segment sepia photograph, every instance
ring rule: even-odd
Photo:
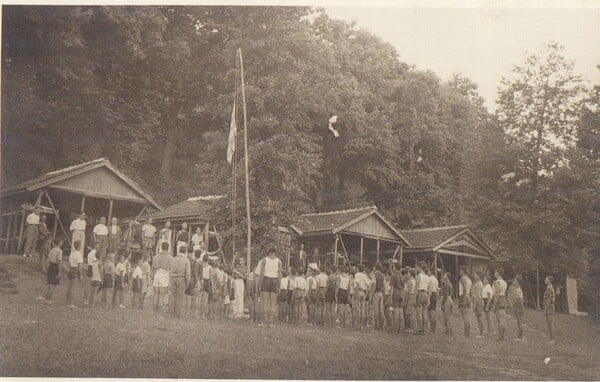
[[[600,1],[359,1],[249,2],[79,4],[45,2],[1,4],[0,277],[0,378],[99,378],[285,380],[600,380]]]

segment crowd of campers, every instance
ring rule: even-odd
[[[311,325],[330,328],[349,327],[359,330],[385,330],[391,333],[408,333],[417,335],[438,334],[437,322],[441,315],[444,335],[455,336],[451,315],[458,309],[463,319],[462,330],[466,337],[506,339],[506,308],[512,309],[517,323],[516,339],[523,341],[524,300],[518,276],[508,282],[503,279],[503,270],[498,267],[492,275],[477,272],[471,275],[463,265],[454,276],[422,261],[413,267],[403,266],[395,260],[368,266],[360,264],[355,266],[345,262],[337,266],[330,256],[320,256],[318,249],[301,261],[295,260],[290,267],[281,260],[283,256],[273,244],[249,272],[243,256],[227,266],[220,250],[209,252],[200,229],[192,235],[185,224],[174,234],[169,222],[159,231],[148,218],[140,230],[141,244],[138,250],[124,250],[112,236],[118,237],[116,223],[108,225],[102,219],[93,229],[92,246],[85,249],[85,218],[84,213],[71,223],[72,239],[71,243],[55,238],[47,254],[41,253],[45,287],[40,285],[38,299],[53,304],[55,286],[66,283],[66,305],[72,309],[84,307],[106,309],[144,309],[149,304],[157,315],[167,314],[202,319],[248,319],[260,326],[269,327],[276,324]],[[550,340],[554,340],[555,292],[552,276],[547,276],[543,302]],[[471,331],[471,321],[474,316],[478,327]],[[457,292],[451,281],[457,279]],[[65,249],[70,250],[68,255],[62,256]]]

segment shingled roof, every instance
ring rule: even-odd
[[[152,213],[149,217],[156,221],[177,220],[183,220],[197,217],[208,220],[214,212],[215,203],[223,199],[225,195],[213,195],[207,196],[191,197],[186,200],[167,207],[163,210]]]
[[[409,244],[409,240],[380,214],[376,206],[369,206],[352,209],[342,210],[317,213],[303,214],[298,221],[290,227],[298,234],[303,235],[336,234],[345,228],[372,215],[376,215],[399,239]]]
[[[434,248],[448,239],[469,228],[465,225],[456,225],[458,226],[439,227],[419,229],[409,230],[402,230],[402,233],[407,236],[411,243],[413,248]]]
[[[159,210],[163,208],[133,180],[119,170],[106,158],[100,158],[91,161],[52,171],[38,177],[30,179],[24,182],[1,190],[0,193],[2,196],[25,192],[35,191],[58,183],[99,168],[104,167],[121,179],[126,185],[132,189],[143,198],[147,200],[152,206]]]

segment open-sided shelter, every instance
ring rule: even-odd
[[[422,260],[441,269],[456,274],[460,266],[466,265],[470,275],[475,271],[486,271],[490,261],[498,259],[485,242],[466,225],[456,225],[458,226],[438,227],[408,230],[401,230],[412,245],[404,251],[403,263],[412,266]]]
[[[88,226],[86,230],[89,235],[95,222],[103,215],[109,222],[111,217],[124,218],[140,216],[146,211],[162,210],[162,207],[135,182],[120,171],[106,158],[100,158],[92,161],[53,171],[0,191],[0,208],[2,219],[0,219],[0,235],[2,239],[0,250],[4,253],[19,253],[24,243],[24,230],[26,215],[35,206],[40,206],[43,214],[47,214],[47,222],[55,237],[59,229],[61,234],[70,240],[69,223],[83,211],[88,217]]]
[[[400,255],[404,246],[410,245],[409,239],[385,219],[375,206],[319,213],[303,214],[298,221],[291,225],[291,230],[297,241],[305,246],[306,251],[311,251],[315,248],[319,248],[320,253],[326,253],[337,254],[334,258],[336,266],[339,262],[340,257],[353,264],[372,263]]]

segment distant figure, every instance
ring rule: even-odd
[[[245,258],[241,256],[238,261],[238,265],[234,267],[232,271],[233,281],[234,296],[235,298],[232,303],[232,311],[234,319],[242,318],[244,314],[244,303],[245,287],[244,282],[246,278],[246,271],[247,273]]]
[[[337,291],[336,299],[338,306],[339,320],[342,327],[346,328],[347,315],[349,300],[351,283],[351,279],[348,273],[348,266],[344,264],[341,268],[341,272],[339,282],[339,287]],[[313,281],[314,284],[314,278]]]
[[[180,246],[177,256],[176,256],[171,259],[170,279],[170,284],[169,288],[170,292],[169,303],[169,311],[176,317],[181,317],[184,303],[184,294],[190,281],[191,273],[191,267],[189,262],[185,255],[187,248],[186,246]]]
[[[154,247],[155,242],[156,228],[152,223],[152,218],[148,218],[146,222],[142,228],[142,244],[143,254],[148,256],[148,257],[152,256],[152,252]]]
[[[40,262],[40,267],[45,271],[43,267],[45,265],[48,254],[52,246],[52,239],[51,234],[46,222],[46,215],[42,215],[39,227],[39,233],[38,240],[41,244],[39,256]]]
[[[70,230],[72,234],[72,241],[71,239],[72,246],[71,251],[75,250],[74,243],[78,241],[81,245],[81,249],[85,248],[85,244],[86,214],[82,212],[75,220],[73,220],[70,226]]]
[[[197,227],[195,232],[191,239],[192,249],[192,250],[194,254],[196,250],[201,249],[201,243],[203,243],[204,239],[201,228]]]
[[[471,292],[472,282],[467,273],[466,266],[462,265],[459,270],[460,277],[459,282],[459,294],[458,292],[459,300],[459,307],[463,319],[464,329],[464,335],[469,338],[470,334],[470,319],[469,314],[471,303]]]
[[[172,250],[171,247],[173,238],[171,226],[171,222],[167,221],[164,227],[160,230],[158,239],[157,252],[163,251],[162,247],[163,249],[162,243],[167,243],[168,245],[167,250],[166,248],[167,253],[171,254]]]
[[[319,250],[318,248],[314,248],[314,250],[312,254],[308,256],[308,267],[318,271],[320,268],[320,264],[319,266],[320,259]]]
[[[93,233],[94,243],[98,245],[98,252],[100,255],[100,257],[104,257],[106,255],[108,248],[108,232],[109,234],[108,228],[106,225],[106,221],[105,217],[101,217],[99,223],[93,227]]]
[[[53,293],[56,286],[60,283],[61,273],[61,265],[63,252],[62,250],[63,240],[59,239],[55,239],[54,246],[51,250],[48,256],[48,264],[46,273],[47,275],[47,291],[45,296],[45,300],[50,304],[52,303]]]
[[[524,309],[524,298],[520,283],[516,276],[512,284],[512,305],[517,324],[518,331],[517,338],[518,341],[524,341],[523,325]]]
[[[260,267],[261,271],[259,283],[261,292],[261,308],[262,306],[264,324],[269,328],[273,323],[274,312],[276,308],[276,303],[278,292],[278,288],[283,266],[280,259],[276,256],[274,247],[269,248],[269,254],[260,261],[262,264]]]
[[[114,253],[108,253],[104,260],[102,268],[103,269],[102,288],[102,306],[104,309],[108,309],[108,297],[111,293],[114,283],[116,272],[116,268],[114,262]]]
[[[428,287],[429,300],[428,315],[430,327],[431,334],[435,334],[436,330],[437,321],[436,320],[436,313],[438,298],[439,284],[438,280],[435,275],[435,268],[432,273],[429,269],[426,273],[429,277],[429,289]]]
[[[74,248],[71,252],[68,260],[69,264],[69,268],[67,288],[66,297],[67,301],[67,305],[71,308],[77,308],[74,304],[73,291],[73,287],[76,279],[82,282],[83,280],[82,276],[83,254],[81,251],[81,242],[75,241],[73,244]]]
[[[166,296],[169,285],[169,275],[171,264],[171,257],[168,251],[170,245],[164,241],[160,242],[161,250],[158,255],[155,256],[152,265],[154,275],[153,279],[154,305],[154,312],[157,313],[160,311],[161,296]]]
[[[415,330],[415,325],[414,318],[416,306],[416,282],[415,278],[416,274],[416,270],[413,268],[408,269],[407,278],[405,284],[405,298],[406,302],[405,309],[406,315],[405,332],[409,332]]]
[[[38,239],[40,219],[40,207],[35,207],[32,213],[27,216],[26,221],[27,226],[26,228],[25,235],[26,239],[24,249],[23,257],[32,257],[35,251],[36,244]]]
[[[453,336],[453,332],[451,324],[451,318],[453,307],[453,302],[452,298],[453,294],[453,287],[451,281],[451,277],[450,273],[446,272],[443,277],[442,281],[441,292],[442,298],[441,302],[442,308],[446,335]]]
[[[424,266],[417,266],[416,287],[417,288],[416,303],[417,331],[414,333],[420,335],[425,335],[425,330],[429,304],[429,297],[428,293],[430,280],[428,275],[426,273],[427,268]]]
[[[384,306],[383,299],[384,301],[384,296],[385,278],[382,272],[381,273],[382,268],[380,263],[376,263],[374,266],[374,277],[375,281],[373,287],[373,295],[374,323],[374,330],[383,330],[385,317]]]
[[[190,234],[188,230],[188,226],[186,222],[182,223],[181,228],[176,234],[175,238],[176,246],[176,252],[178,253],[180,252],[180,248],[184,246],[188,246],[190,242]]]
[[[394,328],[395,332],[400,333],[402,329],[402,310],[404,290],[404,278],[401,272],[401,267],[399,263],[393,263],[393,271],[390,282],[391,287],[393,315]]]
[[[474,310],[478,324],[479,331],[479,335],[475,336],[478,338],[482,338],[484,334],[484,325],[483,321],[484,309],[484,304],[482,296],[484,286],[481,280],[481,274],[477,271],[473,276],[474,284],[473,282],[471,293],[473,302]]]
[[[499,268],[495,270],[495,276],[496,280],[494,283],[494,291],[493,304],[498,326],[498,340],[505,340],[506,323],[505,320],[506,315],[505,311],[506,305],[506,299],[507,283],[503,279],[503,269]]]
[[[487,335],[489,336],[493,335],[493,330],[491,322],[491,315],[493,295],[493,289],[490,283],[490,278],[486,275],[483,280],[484,286],[482,291],[482,295],[484,310],[485,315],[487,324]]]
[[[546,320],[548,328],[551,343],[554,343],[555,336],[554,335],[555,328],[554,327],[555,301],[555,291],[553,285],[553,281],[554,281],[552,276],[547,276],[545,280],[546,288],[543,298],[544,313]]]
[[[88,306],[89,302],[90,292],[93,290],[91,283],[93,272],[92,265],[97,256],[98,257],[97,253],[99,247],[97,243],[88,253],[86,257],[87,261],[87,268],[84,274],[84,283],[83,304]]]
[[[109,235],[108,239],[109,243],[108,247],[108,251],[114,253],[118,255],[119,254],[121,235],[122,233],[121,228],[118,224],[118,221],[116,217],[112,217],[109,229]]]

